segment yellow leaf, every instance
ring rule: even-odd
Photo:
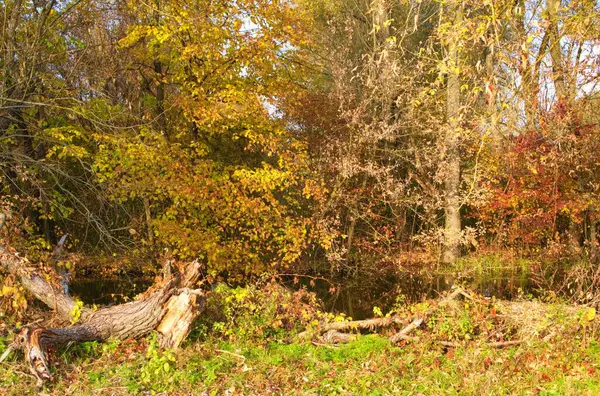
[[[586,317],[589,322],[590,320],[590,322],[594,320],[596,315],[596,309],[594,308],[589,308],[587,311]]]

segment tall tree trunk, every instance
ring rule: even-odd
[[[598,252],[597,233],[597,220],[596,222],[594,211],[590,210],[589,222],[590,221],[588,240],[589,244],[590,258],[593,262],[596,261],[597,256]]]
[[[156,90],[156,97],[157,101],[156,106],[156,110],[158,122],[158,127],[167,138],[167,140],[169,136],[167,128],[167,123],[165,111],[165,91],[164,74],[162,62],[159,60],[154,60],[154,70],[159,80]]]
[[[539,105],[539,74],[541,63],[546,54],[550,36],[548,30],[544,33],[537,53],[533,62],[530,61],[531,56],[530,47],[527,30],[527,23],[525,19],[525,0],[518,0],[515,9],[515,29],[518,35],[518,40],[520,56],[520,60],[518,68],[521,76],[521,92],[526,116],[526,120],[528,129],[532,130],[538,127]]]
[[[460,205],[460,154],[459,150],[460,102],[460,86],[458,44],[458,38],[450,41],[448,52],[447,108],[447,125],[445,137],[445,165],[447,169],[445,181],[445,237],[443,261],[447,263],[454,263],[460,254],[460,238],[461,228]],[[448,3],[449,7],[455,14],[453,23],[455,33],[458,33],[462,20],[462,7],[454,0]]]
[[[157,127],[164,135],[168,140],[169,135],[165,109],[165,72],[163,62],[159,59],[160,55],[160,48],[158,48],[156,56],[153,62],[153,66],[158,82],[156,89],[156,106],[155,110],[157,119]],[[160,27],[161,23],[161,0],[155,0],[154,2],[155,8],[153,18],[157,27]]]
[[[560,0],[547,0],[548,33],[550,42],[549,52],[552,60],[552,77],[556,93],[557,100],[562,101],[568,100],[568,91],[565,78],[565,67],[560,40],[561,37],[559,32],[558,19],[559,21],[558,13],[560,6]]]
[[[575,98],[570,97],[570,91],[567,85],[566,72],[566,61],[563,55],[561,45],[561,35],[559,29],[559,18],[560,0],[548,0],[546,9],[548,26],[547,31],[549,38],[549,51],[552,62],[552,78],[556,93],[556,103],[569,105],[571,100]],[[570,250],[575,254],[580,253],[581,249],[580,243],[581,225],[576,222],[572,215],[567,234]],[[558,128],[558,137],[563,136],[568,133],[566,128]],[[580,182],[579,184],[579,191],[583,190]],[[571,81],[574,83],[576,78]]]
[[[152,246],[154,245],[154,234],[152,225],[152,221],[150,204],[149,200],[146,196],[143,200],[144,209],[145,213],[146,220],[147,232],[148,243]]]

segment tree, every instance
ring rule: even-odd
[[[461,216],[460,211],[461,204],[460,191],[461,158],[459,148],[461,108],[460,93],[460,72],[461,64],[458,51],[460,43],[460,32],[462,21],[463,5],[456,2],[449,2],[448,7],[451,15],[452,33],[449,38],[448,48],[447,77],[447,116],[448,124],[445,135],[445,157],[447,164],[447,171],[445,179],[445,242],[444,261],[450,264],[455,262],[460,253]]]

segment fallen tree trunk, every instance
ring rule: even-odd
[[[20,257],[17,252],[0,246],[0,266],[7,272],[17,277],[20,282],[26,290],[39,300],[55,311],[60,318],[66,321],[70,321],[72,313],[77,309],[78,305],[72,298],[66,295],[57,287],[52,285],[34,269],[30,267],[29,261],[25,258]],[[86,308],[80,310],[81,316],[83,320],[91,311]]]
[[[403,340],[409,340],[415,338],[409,336],[410,333],[417,329],[423,324],[424,320],[423,318],[418,318],[413,321],[407,326],[399,332],[390,337],[390,341],[395,344]]]
[[[156,329],[159,334],[159,343],[161,347],[174,349],[178,347],[188,336],[194,322],[201,312],[204,306],[204,295],[201,291],[184,288],[179,295],[171,297],[166,306],[166,313]]]
[[[48,328],[37,325],[27,326],[17,331],[15,340],[8,349],[22,349],[31,371],[38,380],[38,384],[52,379],[48,366],[48,347],[64,345],[71,342],[94,341],[102,341],[111,338],[122,339],[137,338],[147,334],[155,329],[159,330],[162,346],[177,348],[188,334],[191,327],[204,305],[204,294],[200,291],[191,289],[199,279],[200,265],[196,260],[189,264],[181,276],[166,280],[148,290],[137,301],[100,309],[96,311],[83,307],[56,286],[49,282],[16,253],[0,246],[0,265],[7,272],[16,276],[27,290],[53,310],[65,323],[78,319],[76,325],[62,328]]]
[[[407,326],[399,332],[390,337],[390,341],[395,344],[403,340],[414,340],[416,337],[410,337],[409,334],[420,327],[426,319],[426,317],[430,315],[430,312],[428,312],[415,319]],[[437,305],[437,307],[442,307],[448,304],[459,296],[464,296],[465,298],[472,299],[472,297],[461,288],[456,288],[453,292],[440,301]]]

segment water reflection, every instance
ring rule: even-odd
[[[331,283],[321,280],[297,279],[289,278],[284,281],[292,289],[303,287],[316,293],[323,303],[324,309],[330,312],[343,313],[356,319],[361,319],[373,316],[373,307],[377,306],[385,313],[399,300],[403,303],[415,303],[426,299],[435,298],[455,285],[463,285],[485,296],[509,300],[524,294],[536,296],[538,291],[531,279],[530,273],[523,270],[516,271],[481,273],[472,273],[460,275],[453,275],[431,272],[403,272],[374,281],[350,281],[347,285],[339,287],[333,293]],[[118,279],[87,279],[83,277],[72,282],[70,286],[71,293],[87,304],[108,305],[129,301],[136,295],[146,290],[152,283],[152,279],[134,280],[127,277]]]
[[[538,290],[531,281],[531,273],[523,271],[516,271],[489,273],[473,273],[466,275],[453,275],[431,272],[410,272],[406,271],[380,280],[376,284],[370,283],[366,285],[360,282],[352,282],[331,294],[331,284],[325,281],[319,280],[311,282],[307,280],[301,280],[294,287],[305,287],[309,290],[314,291],[323,302],[327,311],[337,313],[343,313],[356,319],[362,319],[373,316],[373,307],[377,306],[384,312],[388,311],[397,302],[399,297],[401,302],[411,304],[427,299],[435,298],[455,285],[462,285],[486,297],[495,297],[499,299],[510,300],[523,295],[537,296]]]
[[[106,279],[88,279],[82,278],[74,280],[69,286],[70,292],[86,304],[109,305],[123,303],[129,301],[136,295],[146,290],[152,283],[150,279],[144,280],[136,279],[135,283],[132,279],[125,277],[126,278]]]

